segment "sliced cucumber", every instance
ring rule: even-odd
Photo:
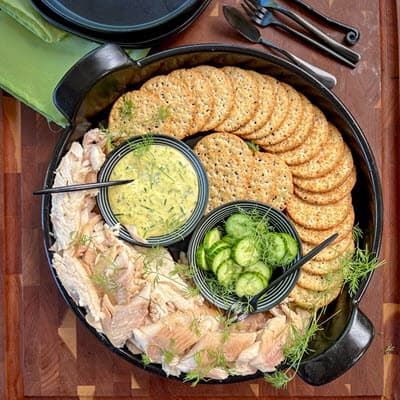
[[[225,242],[231,246],[233,246],[237,241],[237,239],[232,236],[228,235],[224,235],[226,236],[223,236],[221,240]]]
[[[239,276],[236,282],[235,288],[235,292],[238,297],[249,296],[254,296],[266,287],[265,283],[258,273],[249,272],[245,272]]]
[[[204,270],[208,270],[208,267],[206,259],[206,254],[205,249],[203,244],[201,244],[198,248],[196,252],[196,263],[200,268]]]
[[[240,213],[236,213],[231,215],[227,220],[225,224],[225,229],[227,234],[237,239],[241,239],[248,236],[254,232],[254,224],[252,220],[249,216]]]
[[[297,242],[290,234],[286,233],[280,233],[281,237],[284,239],[286,246],[286,253],[284,257],[281,262],[282,265],[287,265],[291,263],[296,257],[298,253],[299,249],[298,243]]]
[[[261,261],[258,261],[258,262],[248,267],[246,267],[246,272],[253,272],[257,273],[263,277],[265,281],[265,285],[267,285],[271,277],[272,273],[271,269],[265,264]]]
[[[244,267],[250,266],[260,260],[260,252],[257,246],[254,244],[252,239],[248,237],[240,240],[233,246],[233,259],[240,265]]]
[[[285,256],[286,254],[286,242],[284,238],[278,233],[268,233],[265,237],[265,256],[266,260],[270,265],[275,266],[279,265]]]
[[[231,285],[236,279],[239,275],[241,271],[241,267],[234,263],[234,261],[230,259],[227,259],[221,263],[217,270],[216,276],[218,281],[222,286],[227,287]]]
[[[221,240],[220,240],[216,242],[208,249],[206,249],[206,254],[208,258],[210,258],[217,252],[221,249],[226,248],[230,248],[231,246],[225,242]]]
[[[231,248],[229,247],[227,248],[222,248],[213,255],[209,260],[209,264],[212,271],[216,274],[219,266],[223,263],[222,262],[229,259],[231,255]]]
[[[217,242],[221,239],[221,234],[218,228],[214,228],[208,232],[207,233],[204,238],[203,245],[204,243],[205,250],[206,250],[210,249],[213,244]]]

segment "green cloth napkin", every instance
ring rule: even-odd
[[[59,41],[60,40],[67,35],[67,33],[54,27],[50,24],[34,9],[29,0],[0,0],[0,9],[12,17],[17,21],[43,40],[50,43]]]
[[[27,25],[22,12],[23,8],[19,8],[18,20],[8,16],[4,11],[0,11],[0,87],[45,116],[51,121],[65,127],[67,122],[63,115],[57,110],[52,100],[52,93],[57,84],[67,71],[81,58],[90,51],[99,46],[99,44],[81,38],[71,34],[67,34],[59,41],[51,43],[42,40],[42,35],[38,35],[25,28]],[[127,52],[134,60],[143,57],[148,53],[148,49],[141,50],[131,50]],[[55,38],[52,26],[47,32],[48,37]],[[1,8],[6,0],[0,0],[0,8]],[[43,30],[47,29],[43,24]],[[35,13],[34,9],[29,11]],[[11,0],[16,4],[16,0]],[[22,19],[25,23],[21,24]]]

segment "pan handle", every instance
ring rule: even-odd
[[[120,46],[113,44],[106,44],[97,48],[86,55],[74,64],[57,85],[53,93],[53,102],[58,109],[67,119],[70,125],[71,124],[79,107],[85,96],[95,83],[104,76],[117,69],[132,65],[135,62],[124,52]]]
[[[370,320],[359,310],[357,306],[354,306],[346,329],[333,346],[326,351],[308,361],[302,363],[298,371],[299,376],[306,382],[312,385],[317,386],[323,385],[329,383],[343,374],[355,364],[364,354],[372,342],[374,335],[374,328]]]

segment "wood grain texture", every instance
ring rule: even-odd
[[[150,374],[133,366],[110,352],[78,321],[63,301],[50,275],[42,246],[42,235],[40,225],[40,200],[30,195],[34,189],[42,186],[45,171],[58,137],[45,119],[8,96],[0,96],[0,258],[1,262],[0,291],[5,295],[0,297],[0,380],[0,398],[10,400],[26,398],[38,400],[51,399],[187,399],[192,398],[223,399],[277,399],[382,399],[399,399],[400,299],[397,268],[400,254],[399,163],[398,113],[399,109],[398,52],[398,23],[399,0],[355,0],[351,2],[343,0],[306,0],[320,9],[361,29],[361,39],[354,49],[362,53],[363,59],[357,69],[352,71],[302,44],[274,30],[265,30],[264,35],[297,54],[337,75],[339,82],[335,92],[344,102],[359,122],[371,144],[383,177],[385,204],[385,225],[383,256],[387,261],[387,266],[375,275],[360,307],[374,323],[377,335],[370,349],[355,367],[331,384],[317,388],[306,385],[299,378],[291,383],[287,391],[274,391],[262,380],[230,385],[203,385],[196,388]],[[190,43],[221,42],[249,46],[224,23],[221,14],[221,3],[239,4],[237,0],[214,1],[196,23],[177,38],[169,40],[164,47],[172,47]],[[331,32],[338,39],[341,34]]]

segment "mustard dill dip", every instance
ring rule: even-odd
[[[133,145],[132,150],[121,158],[115,165],[110,176],[110,180],[133,179],[132,183],[108,188],[108,198],[111,209],[118,221],[131,231],[132,227],[139,238],[146,239],[150,237],[165,235],[175,231],[185,224],[192,214],[196,206],[199,194],[198,177],[195,169],[191,162],[178,149],[162,144],[155,144],[150,140]]]

